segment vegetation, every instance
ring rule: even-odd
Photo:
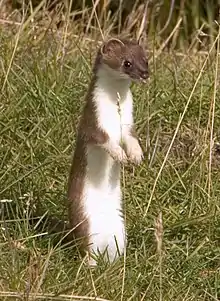
[[[219,24],[213,31],[217,29],[201,52],[194,51],[201,32],[193,32],[194,37],[189,46],[185,44],[184,51],[165,51],[169,36],[164,39],[150,35],[148,44],[151,76],[147,85],[132,85],[135,102],[135,122],[145,154],[144,162],[139,167],[125,166],[122,173],[123,195],[129,242],[126,255],[112,265],[101,264],[94,270],[89,269],[71,246],[65,247],[44,229],[40,232],[32,221],[39,206],[43,215],[47,212],[62,219],[66,220],[66,185],[75,139],[76,129],[83,104],[83,100],[90,74],[90,67],[101,35],[99,27],[91,27],[89,32],[83,33],[81,23],[70,20],[70,9],[64,15],[63,22],[57,30],[45,10],[38,6],[28,15],[14,12],[13,19],[7,18],[0,27],[0,60],[1,64],[0,79],[1,94],[0,113],[0,184],[0,300],[7,300],[187,300],[205,301],[220,299],[219,241],[220,237],[219,180],[220,149],[219,144],[220,108],[219,101]],[[105,36],[112,32],[104,21],[99,24]],[[141,25],[133,30],[133,35],[139,35]],[[97,25],[97,18],[93,16],[92,22]],[[172,40],[177,32],[178,28],[173,31]]]
[[[158,1],[146,0],[83,0],[69,0],[65,1],[51,0],[1,0],[6,11],[11,11],[10,15],[16,15],[16,19],[21,19],[22,14],[24,18],[33,14],[34,10],[39,11],[38,17],[50,24],[53,23],[58,27],[66,22],[66,18],[76,22],[82,21],[80,30],[90,34],[95,31],[97,36],[97,29],[102,23],[102,29],[108,33],[112,32],[117,34],[122,32],[127,35],[133,35],[139,32],[144,15],[145,17],[145,29],[142,35],[156,36],[156,42],[161,43],[169,37],[167,44],[170,48],[188,48],[192,43],[194,48],[202,48],[209,43],[213,43],[214,37],[217,33],[218,27],[214,20],[219,20],[220,2],[215,0],[162,0]],[[173,31],[175,28],[175,35]]]

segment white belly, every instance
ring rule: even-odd
[[[110,155],[98,146],[90,146],[87,153],[87,172],[86,181],[84,189],[85,210],[88,217],[90,233],[91,250],[103,252],[107,249],[110,261],[114,260],[118,253],[122,254],[125,248],[126,240],[124,221],[122,217],[121,206],[120,171],[120,164],[114,161]],[[129,86],[129,81],[121,81],[115,80],[106,73],[104,69],[100,69],[93,94],[96,109],[97,121],[98,125],[104,132],[108,134],[110,140],[119,145],[123,133],[133,124],[132,109],[132,95]],[[120,105],[116,104],[120,101]]]
[[[116,162],[103,150],[100,147],[94,146],[88,150],[88,156],[87,175],[84,190],[84,194],[85,210],[88,217],[89,223],[91,250],[95,252],[99,251],[101,253],[107,250],[108,256],[110,261],[113,261],[119,251],[120,255],[124,252],[125,244],[125,232],[124,221],[122,217],[121,206],[120,172],[120,165]]]

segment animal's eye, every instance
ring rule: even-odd
[[[124,61],[124,65],[126,68],[130,68],[132,65],[132,63],[130,61],[126,60]]]

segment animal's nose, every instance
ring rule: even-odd
[[[147,79],[149,75],[149,73],[147,72],[143,72],[142,74],[142,78],[145,79]]]

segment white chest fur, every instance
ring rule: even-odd
[[[89,219],[91,250],[96,252],[97,248],[101,253],[107,250],[108,256],[111,262],[118,254],[118,251],[123,254],[126,243],[126,238],[124,221],[122,217],[121,208],[120,168],[120,164],[114,160],[105,150],[98,146],[90,146],[88,150],[87,164],[88,164],[86,181],[84,194],[85,202],[85,210]],[[99,127],[108,134],[109,138],[119,144],[123,131],[127,131],[133,123],[132,110],[132,95],[129,88],[129,83],[117,83],[117,87],[113,83],[105,82],[105,77],[102,77],[97,83],[94,93],[94,98],[96,105],[98,121]]]
[[[106,83],[103,77],[97,84],[95,91],[95,95],[97,110],[98,123],[101,128],[108,134],[110,138],[114,139],[117,141],[119,141],[122,135],[122,131],[129,127],[133,124],[133,118],[132,111],[133,101],[131,92],[129,86],[129,82],[124,80],[121,82],[111,82]]]

